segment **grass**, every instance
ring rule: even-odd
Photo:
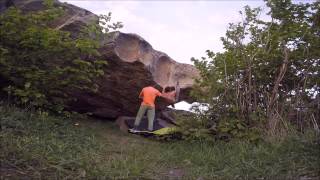
[[[228,143],[222,142],[189,142],[185,141],[169,142],[161,142],[121,132],[113,122],[102,121],[74,116],[70,118],[65,118],[36,113],[27,112],[17,108],[0,106],[1,132],[1,150],[0,154],[1,160],[1,179],[19,179],[23,178],[32,179],[153,179],[320,179],[320,153],[319,138],[312,132],[292,135],[284,140],[270,143],[264,142],[257,144],[252,144],[248,142],[233,141]]]

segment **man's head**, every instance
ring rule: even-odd
[[[168,86],[166,87],[165,87],[164,91],[165,93],[170,92],[171,88]]]
[[[164,91],[165,93],[175,91],[175,87],[171,86],[167,86]]]

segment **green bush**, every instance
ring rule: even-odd
[[[263,12],[261,7],[253,8],[246,6],[240,13],[243,21],[236,23],[230,23],[224,37],[220,37],[225,51],[215,53],[209,50],[206,51],[206,56],[198,59],[192,58],[195,66],[199,71],[200,77],[196,82],[192,94],[199,102],[207,104],[207,109],[201,112],[208,122],[213,125],[219,136],[228,137],[236,137],[256,139],[258,134],[258,129],[273,136],[281,136],[284,131],[288,131],[288,123],[303,131],[319,124],[319,114],[315,105],[318,98],[314,97],[319,93],[319,79],[319,48],[320,36],[318,22],[319,12],[319,2],[305,3],[295,3],[288,0],[282,1],[270,0],[265,2],[268,8],[267,13],[270,17],[270,21],[260,17]]]
[[[198,116],[194,115],[190,116],[182,116],[176,115],[177,122],[178,128],[178,133],[182,134],[181,135],[181,138],[185,140],[202,140],[209,141],[213,140],[212,132],[210,131],[208,127],[208,123],[205,118]]]
[[[44,1],[46,6],[44,10],[25,13],[15,8],[10,8],[0,15],[0,35],[1,39],[0,46],[0,77],[6,80],[9,84],[4,87],[0,87],[2,91],[6,91],[8,95],[14,97],[14,102],[19,104],[31,106],[39,108],[50,109],[59,112],[63,111],[67,102],[72,100],[70,94],[76,90],[94,92],[98,91],[98,85],[95,80],[104,74],[107,61],[101,57],[98,51],[99,45],[98,39],[90,38],[105,36],[108,29],[100,26],[95,22],[83,30],[79,37],[71,37],[69,32],[58,30],[50,27],[50,24],[57,18],[63,15],[64,11],[61,7],[54,7],[52,1]],[[111,13],[107,16],[100,16],[100,21],[109,22]],[[116,24],[115,26],[107,26],[115,29],[120,26]]]
[[[189,140],[198,140],[213,141],[220,140],[229,141],[232,139],[238,139],[247,140],[251,142],[257,142],[262,140],[262,136],[263,132],[260,128],[254,127],[250,127],[242,121],[237,119],[233,119],[225,118],[217,122],[215,122],[209,119],[204,115],[197,114],[187,117],[177,116],[178,132],[182,135],[182,139]]]

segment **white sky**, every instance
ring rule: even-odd
[[[118,1],[108,1],[62,0],[60,1],[70,3],[88,10],[96,14],[106,14],[112,11],[112,22],[120,21],[125,25],[120,31],[127,33],[135,33],[141,36],[152,45],[154,49],[164,52],[176,61],[191,64],[191,57],[199,58],[205,55],[205,51],[209,49],[215,52],[222,51],[222,44],[219,37],[224,36],[229,22],[237,22],[241,20],[239,13],[246,4],[252,7],[265,6],[263,0],[249,1],[237,1],[233,0],[229,1],[214,0],[208,1],[183,1],[179,0],[173,1],[153,1],[139,0],[126,1],[122,0]]]
[[[224,36],[229,23],[242,21],[239,12],[246,4],[253,8],[259,6],[266,11],[265,1],[259,0],[244,1],[236,0],[223,1],[221,0],[209,0],[205,1],[193,0],[186,1],[180,0],[170,1],[150,0],[152,1],[140,0],[127,1],[123,0],[115,1],[108,1],[62,0],[59,1],[70,3],[88,10],[98,15],[112,12],[112,22],[120,21],[125,25],[120,31],[127,33],[134,33],[139,35],[151,44],[155,50],[161,51],[167,54],[173,59],[179,62],[191,64],[191,57],[199,58],[205,55],[205,51],[209,49],[215,52],[223,51],[222,43],[219,38]],[[186,110],[191,106],[184,102],[176,104],[176,109],[182,109]]]

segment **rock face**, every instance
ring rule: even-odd
[[[178,80],[181,88],[179,101],[185,100],[189,102],[193,101],[188,95],[194,82],[194,78],[198,77],[198,72],[192,65],[179,63],[175,61],[166,54],[162,52],[153,49],[151,45],[146,40],[135,34],[128,34],[120,32],[113,32],[111,38],[107,40],[100,40],[103,45],[100,51],[103,56],[103,58],[107,60],[108,64],[105,75],[97,81],[100,86],[98,93],[94,94],[86,92],[78,92],[73,94],[79,100],[71,105],[72,109],[81,112],[87,112],[91,113],[95,116],[114,119],[120,116],[135,116],[140,104],[138,96],[142,88],[156,83],[163,87],[168,86],[174,86]],[[92,22],[97,22],[98,17],[92,13],[81,8],[68,4],[55,1],[55,5],[65,9],[65,15],[54,22],[52,26],[57,29],[68,31],[72,33],[75,37],[80,29]],[[25,11],[33,11],[43,9],[42,0],[8,0],[0,2],[0,12],[2,12],[9,6],[15,5]],[[159,112],[166,108],[167,104],[160,98],[157,102],[157,110]]]

